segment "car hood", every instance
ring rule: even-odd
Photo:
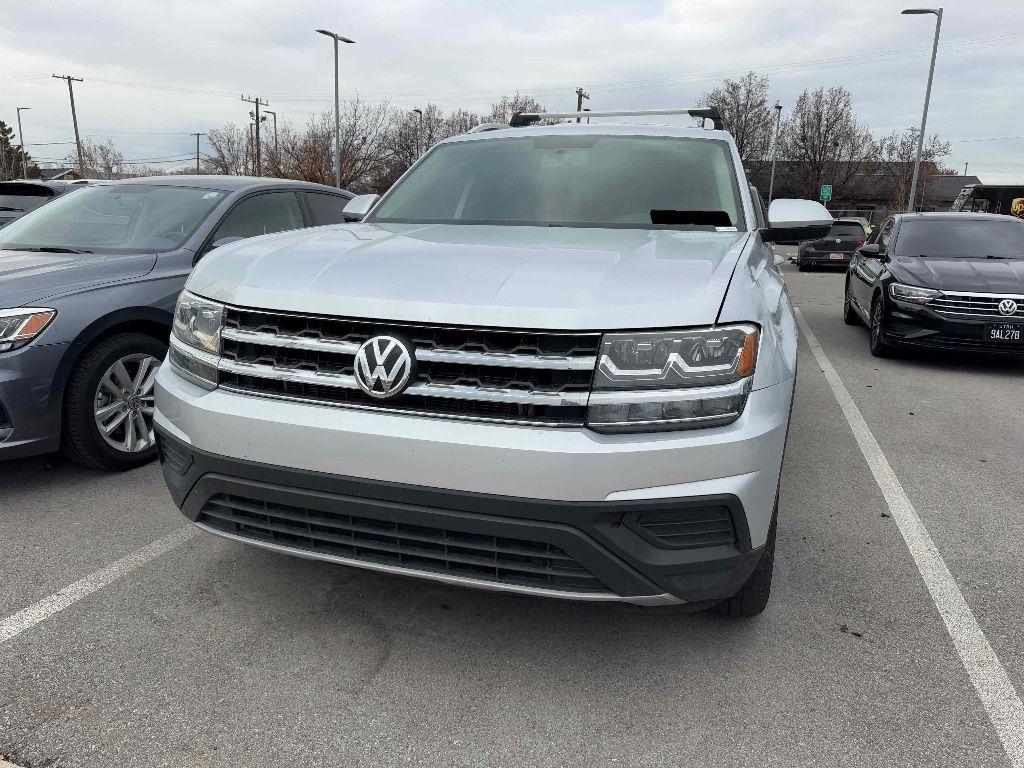
[[[27,306],[47,299],[145,275],[153,269],[157,257],[152,254],[128,255],[78,254],[44,253],[8,250],[0,250],[0,308]]]
[[[900,257],[891,261],[890,268],[897,279],[915,285],[941,290],[968,292],[1024,294],[1024,260],[980,259],[909,258]]]
[[[707,324],[715,321],[747,233],[472,225],[398,225],[354,224],[255,238],[214,251],[202,261],[189,279],[188,290],[208,298],[239,306],[287,311],[416,322],[576,330]]]

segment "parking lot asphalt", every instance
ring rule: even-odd
[[[783,476],[775,580],[770,608],[757,619],[735,622],[676,609],[574,604],[466,590],[272,554],[198,533],[0,644],[0,754],[19,766],[573,766],[577,765],[1000,766],[1012,765],[818,362],[803,339],[797,395]],[[1017,692],[1024,690],[1021,518],[1022,362],[942,354],[910,354],[884,361],[869,355],[866,329],[842,324],[842,272],[801,273],[783,267],[794,301],[862,414]],[[0,465],[0,622],[183,527],[155,465],[123,475],[93,474],[52,456]]]

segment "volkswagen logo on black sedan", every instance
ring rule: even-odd
[[[1005,316],[1011,316],[1017,313],[1018,305],[1013,299],[1003,299],[998,306],[998,311]]]
[[[381,335],[370,338],[360,346],[355,355],[355,375],[356,383],[363,392],[373,398],[384,399],[398,395],[406,388],[411,377],[413,365],[413,356],[408,346],[402,341],[394,337]]]

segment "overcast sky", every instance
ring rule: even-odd
[[[801,89],[842,84],[851,91],[859,118],[879,134],[920,122],[935,17],[899,15],[905,4],[888,0],[719,0],[444,1],[252,0],[245,2],[160,2],[116,0],[17,3],[4,0],[0,39],[0,119],[15,125],[15,106],[27,106],[22,125],[34,157],[62,159],[73,146],[73,134],[66,85],[50,74],[71,74],[86,79],[74,90],[82,135],[101,140],[111,137],[127,159],[176,158],[195,151],[190,133],[245,119],[250,106],[239,101],[241,93],[262,95],[281,118],[302,122],[311,114],[331,107],[333,83],[331,42],[313,31],[326,26],[358,42],[342,49],[342,92],[408,109],[432,100],[446,111],[460,106],[482,112],[503,93],[535,94],[551,111],[574,108],[577,84],[590,91],[592,109],[688,106],[722,79],[753,69],[770,76],[773,96],[789,109]],[[948,163],[962,173],[964,163],[985,182],[1024,182],[1024,0],[947,0],[928,127],[954,143]]]

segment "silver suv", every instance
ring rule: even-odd
[[[768,213],[745,177],[736,146],[712,110],[691,112],[714,119],[717,129],[597,124],[530,125],[538,116],[518,114],[511,127],[458,136],[434,147],[383,197],[354,198],[346,209],[352,224],[262,237],[220,248],[197,265],[178,304],[168,361],[158,372],[155,420],[166,482],[183,515],[212,534],[296,555],[492,590],[594,601],[623,601],[646,605],[684,603],[738,617],[763,611],[771,584],[779,480],[795,380],[797,335],[793,312],[769,242],[822,236],[833,220],[821,205],[807,201],[776,200]]]

